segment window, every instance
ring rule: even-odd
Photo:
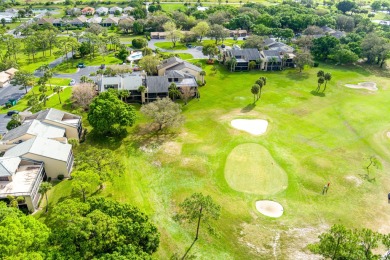
[[[110,88],[114,89],[118,89],[118,84],[106,84],[108,85],[104,85],[105,90],[106,89],[110,89]]]
[[[179,81],[178,78],[174,78],[174,82],[178,82]]]

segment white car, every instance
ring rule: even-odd
[[[72,79],[69,84],[71,86],[75,85],[76,81],[73,79]]]

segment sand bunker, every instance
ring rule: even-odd
[[[377,86],[375,82],[363,82],[361,83],[356,84],[358,85],[350,84],[345,84],[346,87],[356,89],[366,89],[372,91],[376,91],[378,90]]]
[[[249,133],[253,135],[260,135],[265,133],[267,129],[268,124],[268,120],[258,119],[235,119],[231,121],[231,126],[235,128],[236,129],[244,131]]]
[[[256,209],[261,213],[266,216],[276,218],[281,217],[283,214],[283,208],[279,203],[272,201],[266,200],[262,200],[260,201],[256,201]]]
[[[390,131],[386,133],[386,135],[389,139],[390,138]]]

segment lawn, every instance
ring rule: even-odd
[[[191,54],[187,53],[178,53],[174,52],[176,53],[168,52],[164,52],[161,54],[165,54],[168,55],[173,54],[178,55],[181,59],[185,60],[189,60],[194,58],[193,57]]]
[[[140,135],[140,126],[145,125],[145,120],[140,113],[137,126],[128,129],[129,135],[121,141],[116,138],[94,138],[88,136],[86,142],[76,149],[75,154],[89,146],[112,149],[128,168],[123,176],[117,177],[99,194],[119,201],[132,203],[148,214],[158,227],[161,234],[161,243],[155,259],[168,259],[175,253],[182,254],[191,243],[195,233],[195,225],[179,225],[172,218],[178,208],[178,204],[194,192],[201,192],[211,196],[222,208],[221,220],[213,223],[219,233],[217,237],[206,234],[206,225],[201,225],[199,239],[191,251],[200,259],[294,259],[299,255],[303,260],[312,258],[305,249],[307,244],[314,241],[319,234],[333,224],[339,223],[358,228],[365,227],[389,233],[390,209],[387,203],[387,195],[390,182],[387,173],[390,169],[390,141],[386,134],[390,129],[390,114],[386,112],[389,107],[390,91],[387,87],[389,78],[374,75],[360,68],[335,66],[320,64],[320,68],[305,69],[301,74],[294,70],[267,72],[242,72],[232,73],[220,65],[214,74],[211,65],[204,65],[207,84],[200,89],[201,100],[194,100],[182,109],[187,122],[180,131],[171,134],[151,135]],[[232,189],[225,178],[226,168],[245,172],[241,177],[248,177],[247,171],[278,175],[287,174],[288,186],[273,194],[242,192]],[[257,137],[230,127],[230,119],[251,118],[267,119],[269,123],[267,133]],[[279,202],[284,208],[284,215],[278,219],[267,218],[255,210],[255,200],[267,199]],[[51,204],[70,196],[71,181],[64,181],[54,187],[50,194]],[[312,92],[316,87],[318,69],[333,74],[324,95],[318,95]],[[267,77],[267,84],[263,88],[261,99],[254,105],[250,87],[261,76]],[[373,81],[378,84],[379,90],[375,92],[345,88],[343,84]],[[370,177],[375,181],[368,181],[365,169],[369,157],[374,155],[382,162],[383,169],[373,171]],[[259,165],[257,170],[253,165],[236,165],[228,160],[237,147],[244,161],[250,161]],[[260,178],[252,175],[251,179],[235,180],[241,183],[257,182],[260,189],[266,189]],[[322,187],[330,181],[330,188],[326,196],[321,194]],[[257,144],[256,149],[245,144]]]
[[[27,109],[29,107],[27,103],[30,97],[35,94],[35,95],[39,95],[39,86],[34,86],[32,90],[31,90],[21,99],[20,99],[16,105],[10,108],[5,108],[1,107],[0,110],[0,114],[4,114],[5,113],[10,109],[19,111],[23,111]],[[55,108],[63,109],[61,105],[59,104],[58,95],[55,95],[50,98],[47,101],[46,107],[57,107]],[[69,79],[53,78],[51,81],[52,86],[58,85],[61,86],[68,86],[70,81]],[[60,94],[61,98],[64,102],[65,104],[68,99],[68,103],[71,95],[71,88],[67,88],[62,92]],[[48,95],[49,95],[53,94],[53,90],[51,89],[49,84],[47,84],[48,89],[47,94]]]
[[[176,42],[176,44],[174,48],[172,42],[156,42],[154,45],[159,48],[169,50],[186,50],[187,48],[184,44],[180,42]]]

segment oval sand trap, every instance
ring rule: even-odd
[[[227,157],[224,173],[227,182],[231,188],[237,191],[242,192],[261,195],[271,195],[279,192],[287,188],[288,182],[287,174],[285,172],[276,162],[266,148],[258,144],[252,143],[237,145]]]
[[[363,82],[361,83],[356,84],[358,85],[352,84],[345,84],[346,87],[356,89],[366,89],[372,91],[376,91],[378,90],[377,85],[375,82]]]
[[[266,200],[262,200],[260,201],[256,201],[256,209],[261,213],[266,216],[276,218],[281,217],[283,214],[283,208],[279,203],[272,201]]]
[[[265,133],[267,129],[268,124],[268,120],[258,119],[235,119],[231,121],[231,126],[236,129],[240,130],[245,131],[253,135],[260,135]]]

